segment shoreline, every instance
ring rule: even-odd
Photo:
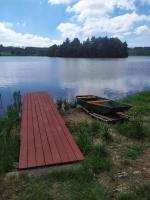
[[[114,59],[112,58],[117,59],[124,59],[130,57],[143,57],[141,56],[146,57],[150,57],[150,55],[130,55],[130,54],[126,57],[115,57],[117,58],[113,57],[98,57],[100,58],[96,57],[91,58],[93,57],[89,58],[90,57],[59,57],[55,56],[57,57],[52,56],[40,55],[8,55],[10,54],[6,55],[1,55],[0,53],[0,57],[43,57],[58,58],[78,58],[76,59],[81,58],[85,59],[83,58],[88,59]]]
[[[149,198],[150,162],[150,127],[149,123],[150,117],[150,91],[146,91],[121,100],[134,106],[128,113],[132,119],[129,122],[112,125],[108,125],[93,119],[86,113],[80,109],[74,108],[62,114],[66,124],[74,137],[85,157],[84,161],[80,163],[80,167],[76,169],[63,170],[57,171],[51,171],[51,169],[46,169],[44,174],[37,173],[33,174],[30,170],[23,173],[16,171],[18,155],[18,150],[19,146],[18,142],[20,125],[20,119],[16,118],[17,121],[12,120],[18,111],[11,112],[9,111],[5,117],[0,119],[0,130],[11,131],[11,135],[13,134],[12,144],[8,142],[6,147],[0,142],[0,146],[4,151],[0,151],[1,158],[6,158],[0,160],[0,191],[4,199],[15,199],[17,194],[17,199],[26,199],[28,195],[38,195],[39,200],[45,199],[45,194],[50,198],[61,200],[62,194],[66,200],[81,199],[85,199],[85,194],[93,195],[92,198],[97,200],[101,199],[114,200],[122,200],[120,196],[128,195],[128,197],[136,199],[137,198],[136,193],[138,191],[138,197],[142,199],[144,195],[146,200]],[[8,122],[13,124],[10,130],[5,128],[8,127]],[[15,191],[18,186],[19,183],[19,189],[17,193]],[[87,196],[86,199],[91,200]],[[32,190],[28,189],[32,187]]]

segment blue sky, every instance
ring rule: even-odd
[[[150,46],[150,0],[0,0],[0,43],[6,46],[10,45],[17,46],[36,46],[45,47],[54,44],[59,44],[67,37],[71,38],[78,37],[82,40],[92,36],[100,36],[119,37],[122,41],[126,41],[130,47],[137,46]]]

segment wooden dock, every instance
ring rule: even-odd
[[[36,93],[29,93],[24,96],[23,106],[22,111],[22,118],[20,136],[20,146],[19,165],[19,169],[24,169],[40,167],[62,164],[72,163],[83,160],[83,156],[73,138],[71,134],[67,128],[62,117],[58,112],[54,104],[51,99],[46,92],[40,92]]]

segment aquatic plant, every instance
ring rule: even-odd
[[[2,106],[2,93],[0,93],[0,106]]]
[[[18,92],[14,92],[13,95],[13,106],[20,110],[21,110],[21,106],[22,102],[21,99],[21,95],[20,91],[16,91]]]
[[[69,101],[68,101],[65,99],[57,99],[56,104],[57,104],[58,110],[63,111],[68,111],[70,107],[70,105]]]

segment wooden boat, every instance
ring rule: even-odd
[[[118,112],[123,112],[128,110],[133,106],[126,104],[120,103],[112,100],[100,97],[99,97],[92,95],[85,95],[83,96],[76,96],[77,104],[83,107],[89,111],[89,112],[94,113],[108,115],[112,115]]]

